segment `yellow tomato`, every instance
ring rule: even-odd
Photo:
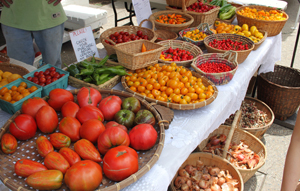
[[[251,36],[251,32],[249,31],[244,31],[241,33],[245,33],[243,34],[247,37]]]
[[[242,31],[248,31],[249,29],[248,25],[247,24],[243,24],[242,27]]]
[[[257,27],[255,26],[251,26],[250,31],[252,35],[255,35],[256,30],[257,32]]]

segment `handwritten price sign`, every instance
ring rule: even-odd
[[[99,59],[99,54],[97,49],[94,37],[92,31],[91,27],[85,27],[87,28],[82,28],[78,30],[70,32],[69,34],[71,39],[72,44],[76,57],[77,61],[79,62],[88,58],[92,56],[93,56],[94,53],[96,58],[97,56]]]

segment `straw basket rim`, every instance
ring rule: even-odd
[[[166,9],[173,10],[180,10],[187,13],[187,14],[202,15],[207,15],[212,13],[220,9],[220,7],[218,6],[212,5],[208,3],[203,3],[203,4],[208,6],[211,7],[215,6],[216,7],[206,12],[199,13],[197,12],[185,10],[181,10],[185,8],[183,6],[181,9],[177,9],[176,7],[167,6]]]
[[[153,156],[149,157],[148,162],[141,167],[137,172],[125,179],[121,181],[100,190],[111,191],[116,191],[126,187],[135,182],[148,172],[158,160],[162,151],[164,145],[165,135],[165,131],[163,122],[165,122],[161,117],[157,110],[149,103],[145,100],[128,92],[118,90],[110,89],[103,89],[97,88],[98,91],[103,94],[113,95],[117,95],[123,97],[136,97],[141,103],[146,108],[152,112],[157,120],[157,127],[159,131],[157,147],[155,151],[150,154]],[[25,180],[21,187],[18,181],[13,181],[16,179],[6,177],[6,175],[2,174],[6,172],[0,172],[0,178],[3,182],[5,186],[6,186],[12,190],[17,191],[28,191],[29,189],[25,187]],[[19,110],[7,121],[1,129],[0,133],[0,137],[9,130],[9,125],[20,113],[21,115],[21,110]],[[5,154],[0,151],[0,158],[3,160],[4,157],[13,160],[18,160],[18,156],[16,157],[12,157]],[[79,89],[69,90],[73,95],[77,95]],[[18,153],[23,154],[22,152],[24,152],[26,156],[32,154],[30,153],[28,154],[24,151],[28,148],[24,146],[25,150]],[[12,171],[14,171],[13,168],[14,165],[11,165]],[[33,141],[30,138],[27,142]],[[36,133],[35,137],[40,135]],[[42,98],[46,99],[47,97]],[[24,178],[21,179],[24,180]]]
[[[29,70],[22,66],[14,64],[7,62],[9,63],[4,62],[2,63],[0,63],[0,68],[3,67],[8,67],[14,69],[16,69],[22,71],[22,74],[20,74],[21,76],[25,75],[29,73]]]
[[[160,40],[156,39],[155,43],[156,42],[158,41],[159,42],[165,40],[176,40],[178,37],[178,35],[174,32],[166,30],[160,29],[153,31],[157,34],[157,38],[158,38],[164,33],[168,35],[174,36],[174,37],[170,39],[166,39]]]

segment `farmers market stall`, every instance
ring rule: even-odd
[[[239,65],[237,70],[232,80],[227,84],[221,86],[217,86],[219,92],[215,100],[210,104],[201,108],[193,110],[174,110],[174,118],[169,128],[165,130],[165,138],[164,147],[158,160],[150,170],[150,171],[134,183],[123,189],[126,190],[166,190],[178,169],[189,156],[192,151],[200,144],[202,140],[206,139],[208,135],[222,124],[228,116],[240,108],[241,103],[245,96],[250,79],[259,67],[259,73],[264,72],[273,71],[275,62],[280,60],[281,52],[281,33],[273,37],[268,37],[260,47],[256,50],[251,52],[245,61]],[[4,124],[12,115],[0,110],[0,126],[2,127]],[[113,89],[124,90],[123,86],[119,83]],[[66,89],[75,89],[70,86]],[[103,48],[101,51],[105,51]]]

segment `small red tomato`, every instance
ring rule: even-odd
[[[6,133],[2,136],[1,143],[1,147],[2,151],[6,154],[11,154],[15,152],[17,148],[17,142],[16,138],[13,135]]]
[[[36,78],[39,74],[39,72],[35,72],[34,75]]]
[[[52,77],[56,74],[56,71],[51,71],[50,74],[51,78]]]
[[[59,152],[68,162],[71,165],[69,166],[73,166],[76,163],[80,161],[81,161],[81,159],[79,155],[74,151],[71,149],[67,147],[64,147],[60,149]]]
[[[59,79],[60,78],[64,76],[66,75],[64,74],[60,74],[60,75]]]
[[[50,73],[49,69],[48,71],[47,69],[44,73],[45,76],[49,75]]]
[[[52,82],[54,82],[58,80],[58,78],[53,77],[52,80]]]
[[[45,83],[46,82],[46,78],[44,77],[40,77],[39,80],[40,83]]]
[[[55,67],[51,67],[50,70],[51,71],[52,71],[56,72],[56,68]]]
[[[28,76],[30,77],[27,77],[27,80],[32,81],[32,77]]]

